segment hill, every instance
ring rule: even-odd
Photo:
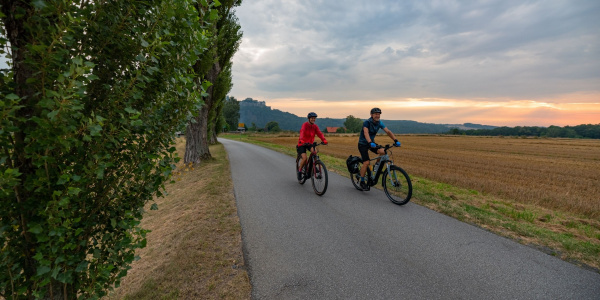
[[[240,102],[240,123],[245,123],[246,127],[250,128],[253,122],[257,128],[264,128],[267,123],[271,121],[276,121],[282,130],[298,131],[302,124],[306,121],[306,117],[302,117],[276,109],[272,109],[263,101],[258,101],[251,98],[247,98]],[[496,127],[494,126],[467,123],[463,124],[441,124],[425,123],[408,120],[387,120],[382,118],[385,124],[392,132],[400,134],[437,133],[446,133],[452,128],[457,128],[465,130],[470,129],[492,129]],[[326,118],[319,117],[316,123],[323,130],[327,127],[342,127],[346,119]]]

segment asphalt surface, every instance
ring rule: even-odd
[[[300,186],[295,177],[295,158],[251,144],[219,138],[228,153],[242,232],[243,247],[252,286],[252,299],[600,299],[600,274],[577,266],[518,243],[412,203],[402,206],[392,204],[381,190],[372,189],[368,193],[356,190],[349,179],[329,172],[329,186],[325,195],[319,197],[313,192],[310,180]]]

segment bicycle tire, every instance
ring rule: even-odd
[[[360,186],[360,173],[355,173],[357,174],[350,173],[350,178],[354,186],[357,190],[361,190],[362,192],[362,188]]]
[[[382,181],[383,188],[388,199],[393,203],[399,205],[403,205],[409,202],[412,196],[412,184],[410,178],[406,172],[401,168],[392,164],[389,169],[392,174],[388,174],[388,170],[386,169],[383,174]]]
[[[299,162],[301,157],[299,154],[297,157],[295,166],[296,166],[295,170],[296,177],[299,167]],[[299,180],[297,181],[301,184],[304,184],[306,180],[306,176],[301,176],[303,177]],[[303,173],[305,173],[307,163],[303,168]]]
[[[317,195],[322,196],[326,192],[328,185],[328,173],[326,168],[324,164],[319,160],[314,162],[313,173],[311,178],[313,189]]]

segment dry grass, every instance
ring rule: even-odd
[[[600,140],[499,138],[455,136],[417,135],[407,135],[399,137],[404,147],[394,151],[394,161],[413,175],[514,200],[522,203],[584,215],[596,219],[600,219]],[[329,147],[321,147],[321,153],[344,159],[349,155],[357,155],[357,136],[328,136]],[[276,144],[294,146],[298,137],[272,137],[265,140]],[[390,143],[389,137],[381,136],[376,139],[381,143]]]
[[[119,288],[112,293],[109,299],[249,299],[251,289],[242,253],[241,232],[226,153],[222,145],[214,145],[210,149],[214,159],[202,163],[196,168],[179,165],[175,183],[167,185],[168,196],[156,200],[160,210],[148,211],[142,222],[142,227],[151,231],[147,236],[147,247],[138,251],[141,260],[135,262]],[[177,148],[180,152],[179,156],[183,158],[184,142],[183,138],[178,141]]]

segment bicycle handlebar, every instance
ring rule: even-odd
[[[382,149],[387,150],[394,147],[400,147],[402,146],[398,146],[391,144],[393,145],[388,144],[384,146],[380,145],[376,145],[378,146],[374,148],[376,149],[380,149],[384,148]]]

